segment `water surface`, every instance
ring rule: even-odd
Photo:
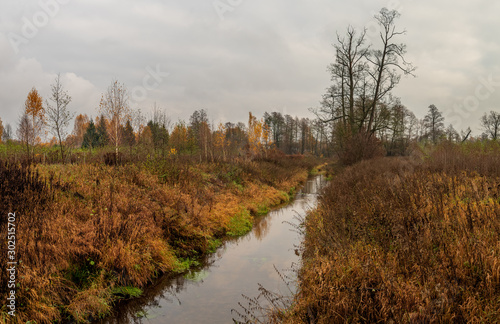
[[[282,208],[272,211],[267,215],[258,219],[252,231],[243,237],[226,241],[216,252],[202,260],[202,266],[174,278],[165,276],[144,291],[144,295],[139,299],[131,301],[119,307],[114,315],[100,323],[107,324],[150,323],[233,323],[233,318],[239,319],[232,309],[244,311],[238,304],[249,305],[242,295],[252,298],[259,294],[258,289],[260,284],[270,291],[290,295],[289,289],[274,268],[289,276],[291,265],[300,261],[295,251],[302,238],[290,223],[299,224],[299,218],[304,217],[307,210],[315,207],[318,190],[324,185],[324,179],[321,175],[310,179],[297,194],[294,201]],[[290,289],[294,290],[293,284]]]

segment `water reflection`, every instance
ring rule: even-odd
[[[275,269],[289,269],[292,264],[300,259],[294,252],[294,247],[300,243],[300,237],[290,224],[298,224],[297,215],[303,217],[306,211],[315,205],[317,195],[325,180],[321,175],[309,180],[297,194],[295,200],[290,204],[278,210],[273,211],[258,220],[251,233],[241,238],[229,240],[215,253],[202,260],[202,266],[182,275],[173,278],[163,277],[145,291],[143,297],[120,306],[113,318],[109,318],[100,322],[109,324],[136,323],[232,323],[231,309],[238,307],[238,302],[244,302],[242,295],[254,296],[260,284],[272,291],[284,293],[287,289]]]
[[[271,222],[270,222],[268,217],[264,216],[257,220],[256,224],[254,226],[253,231],[253,235],[254,233],[256,239],[261,240],[267,236],[269,234]],[[280,213],[281,210],[277,210],[273,212]]]

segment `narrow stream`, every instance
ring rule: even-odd
[[[258,219],[252,231],[243,237],[226,241],[216,252],[203,260],[201,266],[175,278],[162,277],[152,286],[145,290],[142,297],[119,307],[113,316],[100,322],[101,324],[156,323],[230,323],[238,316],[230,311],[235,309],[243,313],[243,309],[237,304],[249,305],[242,295],[255,298],[258,294],[258,283],[271,291],[291,295],[287,287],[278,274],[274,267],[281,271],[288,269],[300,259],[293,250],[302,241],[300,236],[289,223],[298,224],[297,216],[304,216],[307,210],[315,207],[318,192],[325,182],[323,175],[309,179],[297,194],[294,201],[285,207],[272,211],[268,215]]]

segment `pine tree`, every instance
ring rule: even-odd
[[[122,133],[122,139],[124,144],[131,147],[135,145],[135,135],[131,124],[129,120],[126,123],[125,127],[122,127],[121,131]]]
[[[89,124],[83,137],[82,148],[87,148],[91,150],[96,147],[99,146],[99,137],[94,123],[92,119],[91,119]]]
[[[106,120],[105,118],[102,114],[98,122],[97,129],[98,141],[98,145],[99,147],[103,147],[107,145],[109,143],[109,139],[106,126]]]

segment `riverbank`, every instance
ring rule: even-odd
[[[320,198],[318,208],[310,213],[306,221],[306,236],[303,252],[303,263],[299,275],[299,291],[291,308],[271,315],[274,322],[303,323],[384,322],[388,323],[467,322],[494,323],[500,321],[500,164],[500,146],[496,143],[462,145],[443,144],[421,158],[386,158],[361,162],[338,173]]]
[[[229,163],[197,163],[193,160],[180,157],[172,157],[167,159],[149,160],[143,163],[112,167],[99,164],[57,165],[41,165],[27,169],[19,166],[3,164],[1,170],[3,182],[4,210],[15,208],[20,216],[18,230],[18,286],[16,290],[16,322],[23,323],[32,320],[41,323],[69,320],[83,322],[105,316],[111,310],[114,302],[121,298],[130,298],[140,294],[140,289],[160,274],[185,271],[198,257],[216,249],[224,235],[237,236],[249,231],[253,223],[253,216],[266,213],[270,207],[288,201],[299,184],[305,181],[316,161],[305,158],[280,158],[256,161],[233,161]],[[4,306],[1,320],[12,322]]]
[[[296,230],[300,224],[300,219],[304,217],[309,209],[315,206],[318,191],[324,184],[323,175],[309,176],[307,181],[299,187],[295,196],[290,202],[274,208],[266,215],[255,217],[255,224],[251,231],[243,236],[224,239],[222,246],[212,253],[199,260],[199,265],[193,267],[187,272],[173,276],[163,276],[145,290],[140,298],[125,302],[118,306],[111,316],[96,323],[103,324],[130,324],[142,321],[152,324],[179,323],[231,323],[235,320],[245,323],[255,321],[239,315],[246,314],[243,307],[249,302],[249,298],[256,298],[258,293],[259,300],[264,300],[260,286],[275,291],[288,291],[295,287],[283,281],[280,272],[299,262],[299,256],[295,254],[293,248],[300,244],[302,237]]]

